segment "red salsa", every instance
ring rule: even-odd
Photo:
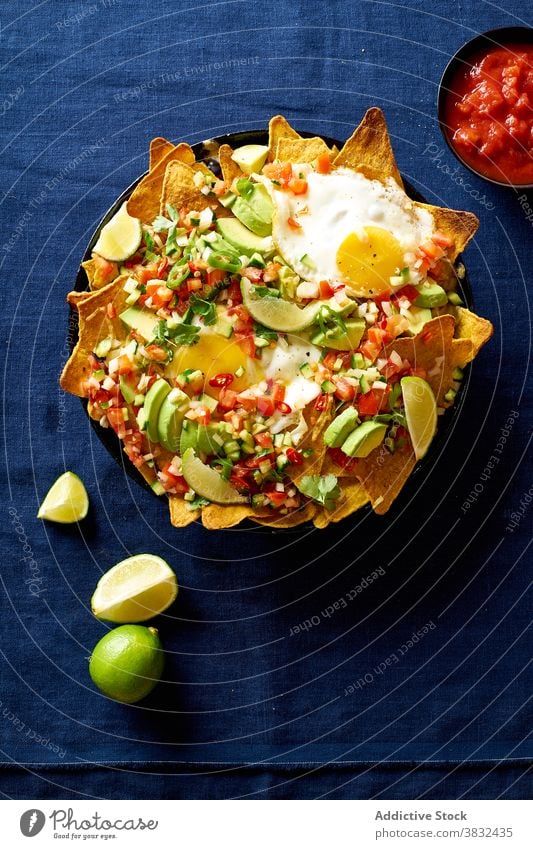
[[[451,133],[451,142],[461,158],[475,170],[494,180],[516,184],[533,184],[533,46],[520,44],[503,48],[494,48],[477,55],[458,71],[451,81],[444,108],[444,120]]]

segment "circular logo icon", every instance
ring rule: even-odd
[[[38,809],[30,809],[23,813],[20,819],[20,829],[23,835],[27,837],[33,837],[40,833],[45,824],[46,818],[44,813]]]

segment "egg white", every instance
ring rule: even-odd
[[[275,245],[285,260],[303,279],[314,282],[343,282],[336,260],[337,250],[346,237],[355,232],[364,238],[364,228],[368,226],[379,227],[388,231],[396,238],[404,252],[413,251],[432,234],[435,228],[433,218],[429,211],[416,207],[391,177],[384,182],[369,179],[362,174],[347,168],[339,168],[327,174],[318,174],[308,165],[293,165],[293,172],[305,176],[308,184],[307,194],[299,196],[279,189],[268,178],[259,178],[267,186],[275,207],[272,237]],[[301,229],[292,229],[288,223],[289,217],[297,221]],[[315,267],[311,267],[301,259],[307,255]]]

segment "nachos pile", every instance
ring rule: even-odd
[[[406,195],[381,110],[372,108],[341,150],[330,149],[321,138],[302,138],[281,115],[270,120],[268,145],[220,146],[216,154],[220,169],[217,174],[196,159],[190,146],[156,138],[150,145],[149,170],[116,215],[103,227],[85,268],[90,290],[70,293],[67,300],[79,314],[79,340],[60,377],[63,389],[88,400],[89,414],[105,428],[112,428],[130,460],[158,494],[168,499],[172,524],[179,528],[199,519],[207,529],[228,528],[244,520],[286,528],[311,520],[319,528],[342,519],[370,502],[376,513],[385,514],[431,443],[441,415],[453,404],[465,368],[492,334],[492,324],[461,305],[460,280],[465,271],[457,258],[479,226],[475,215],[414,202]]]

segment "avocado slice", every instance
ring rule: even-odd
[[[350,457],[355,458],[365,458],[382,442],[386,434],[387,426],[373,421],[366,421],[352,431],[342,445],[342,451]]]
[[[197,429],[196,438],[196,445],[195,447],[197,451],[207,455],[219,454],[222,450],[220,445],[213,439],[213,435],[218,431],[212,425],[199,425]]]
[[[324,443],[330,447],[335,448],[340,447],[345,441],[349,435],[356,427],[359,421],[357,410],[353,407],[348,407],[333,420],[324,433]]]
[[[183,456],[189,447],[196,450],[198,425],[194,421],[188,420],[183,420],[180,437],[179,450],[180,455]]]
[[[160,443],[165,449],[174,453],[178,451],[180,442],[180,438],[184,416],[189,402],[189,397],[183,392],[177,389],[171,400],[170,394],[165,397],[161,405],[157,423],[157,427]]]
[[[448,296],[445,290],[439,284],[428,281],[415,287],[419,293],[418,297],[414,301],[415,306],[417,307],[430,309],[446,305],[448,302]]]
[[[357,348],[363,335],[366,325],[365,319],[353,318],[345,321],[346,329],[346,333],[336,338],[331,336],[326,332],[324,341],[320,343],[334,350],[347,351]]]
[[[262,254],[268,252],[271,248],[270,240],[258,236],[253,233],[236,218],[227,217],[218,219],[216,226],[218,232],[226,243],[242,254],[249,256],[257,252]]]
[[[159,441],[158,424],[158,419],[161,406],[171,389],[170,385],[166,380],[159,378],[150,388],[146,394],[144,406],[144,417],[147,424],[146,430],[149,440],[154,443]]]
[[[417,335],[423,328],[426,322],[430,321],[433,317],[430,309],[411,306],[409,310],[409,332],[413,335]]]
[[[119,316],[121,320],[128,328],[136,330],[147,342],[153,338],[158,320],[154,313],[136,306],[132,306],[122,312]]]
[[[239,166],[244,174],[249,175],[255,172],[259,172],[262,168],[267,158],[269,147],[257,144],[250,144],[239,147],[235,150],[230,158]]]
[[[266,220],[256,213],[256,212],[249,202],[245,200],[241,197],[237,197],[233,205],[232,210],[235,215],[242,223],[246,227],[255,234],[259,236],[264,237],[271,235],[272,231],[271,221]]]

